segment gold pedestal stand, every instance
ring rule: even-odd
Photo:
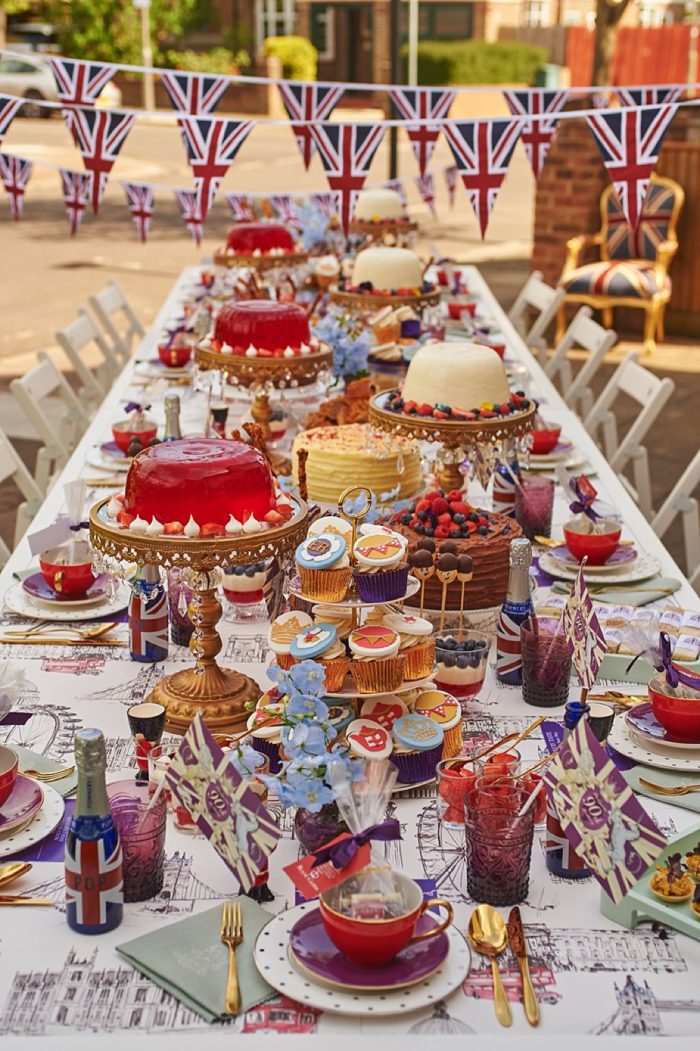
[[[179,536],[152,537],[130,534],[127,530],[119,529],[106,515],[108,500],[103,500],[92,508],[90,514],[90,539],[93,549],[102,555],[107,567],[116,564],[125,569],[129,565],[154,565],[164,569],[178,568],[189,571],[187,583],[195,592],[188,611],[195,628],[189,644],[196,666],[163,678],[146,699],[163,704],[167,709],[166,727],[170,732],[184,733],[197,713],[202,712],[211,731],[217,733],[238,731],[244,727],[249,714],[246,704],[257,701],[261,694],[259,687],[252,679],[235,670],[221,668],[215,659],[223,646],[216,627],[223,611],[217,596],[220,569],[237,564],[257,562],[275,557],[281,559],[292,553],[307,533],[308,509],[300,500],[290,521],[280,526],[245,536],[194,538]]]
[[[412,293],[404,295],[383,295],[367,292],[351,292],[343,291],[336,287],[331,287],[329,291],[329,302],[334,305],[340,307],[349,314],[371,314],[387,306],[394,308],[402,306],[410,306],[420,315],[425,308],[439,305],[441,296],[440,290],[436,287],[432,292],[420,293]]]
[[[215,265],[230,268],[246,268],[262,273],[281,268],[292,268],[304,264],[308,261],[308,253],[303,251],[288,253],[271,253],[256,255],[227,254],[224,247],[214,251],[213,259]]]

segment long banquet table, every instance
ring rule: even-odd
[[[303,1008],[281,997],[224,1026],[210,1026],[118,958],[114,946],[212,905],[237,891],[231,876],[205,840],[168,828],[165,891],[155,900],[125,907],[124,923],[113,933],[93,939],[77,935],[67,927],[63,910],[63,867],[60,861],[38,862],[21,889],[55,897],[55,909],[4,909],[0,929],[0,1034],[6,1046],[22,1037],[52,1038],[51,1046],[90,1039],[106,1043],[126,1037],[149,1049],[194,1033],[212,1047],[238,1033],[296,1034],[345,1044],[344,1037],[361,1033],[374,1049],[393,1037],[440,1037],[485,1034],[500,1047],[568,1036],[570,1044],[597,1035],[696,1036],[700,1009],[700,942],[645,926],[632,932],[606,921],[599,909],[599,886],[592,880],[570,883],[554,877],[546,870],[540,833],[533,849],[529,897],[521,908],[543,1017],[538,1031],[529,1030],[516,995],[514,961],[508,951],[501,959],[514,1000],[512,1030],[500,1030],[494,1014],[490,969],[482,957],[474,956],[468,980],[443,1005],[385,1020],[337,1016]],[[187,650],[172,646],[165,664],[145,665],[130,662],[127,649],[2,646],[2,659],[22,661],[28,677],[18,707],[34,714],[22,728],[0,728],[0,739],[27,745],[53,758],[71,761],[73,731],[80,726],[99,725],[107,738],[109,781],[134,768],[125,708],[142,697],[162,675],[182,667],[191,659]],[[683,576],[599,451],[521,341],[476,268],[465,268],[466,283],[506,334],[510,357],[524,365],[545,413],[587,457],[601,496],[621,512],[627,536],[660,559],[664,575]],[[432,789],[395,803],[404,834],[401,843],[388,845],[393,863],[412,877],[435,882],[438,893],[454,903],[457,923],[464,932],[473,902],[467,897],[464,851],[460,842],[443,833],[437,822]],[[122,415],[122,402],[144,392],[134,385],[136,362],[154,357],[157,339],[196,280],[198,268],[188,268],[179,278],[133,360],[126,366],[36,517],[32,529],[49,525],[63,508],[63,483],[81,476],[94,479],[101,472],[85,463],[91,449],[110,437],[110,424]],[[482,694],[468,704],[465,735],[492,738],[525,728],[538,712],[523,705],[520,689],[497,685],[490,666]],[[222,621],[223,658],[265,685],[268,656],[265,623]],[[281,813],[283,838],[272,860],[271,877],[275,913],[293,903],[292,886],[280,870],[298,855],[289,814]],[[645,798],[643,803],[668,834],[694,824],[690,811]],[[180,388],[184,433],[202,426],[206,396]],[[32,561],[25,538],[0,576],[2,594]],[[688,610],[700,608],[695,590],[685,581],[673,600]],[[525,759],[534,760],[545,750],[537,735],[521,747]],[[557,490],[553,536],[566,518],[566,501]],[[88,490],[88,505],[105,496],[106,489]],[[1,613],[4,628],[21,623],[13,614]],[[152,407],[162,424],[162,403]],[[478,504],[476,484],[469,497]]]

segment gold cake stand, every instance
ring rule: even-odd
[[[374,222],[369,220],[353,219],[350,226],[350,233],[361,236],[373,241],[383,241],[387,238],[400,239],[402,234],[412,234],[418,231],[418,223],[413,220],[404,221],[389,219]]]
[[[431,292],[400,295],[381,295],[374,293],[360,293],[346,292],[332,287],[329,291],[329,302],[342,308],[349,313],[372,313],[386,306],[397,307],[406,305],[414,307],[419,313],[428,307],[440,305],[441,292],[437,288]]]
[[[456,450],[470,450],[484,445],[496,446],[523,436],[532,430],[536,412],[534,403],[526,410],[510,416],[470,421],[454,420],[437,420],[431,417],[413,416],[392,412],[384,407],[389,397],[397,391],[387,391],[374,395],[369,402],[368,422],[383,431],[418,440],[440,443],[447,452],[453,454],[451,461],[444,464],[440,477],[440,483],[446,490],[463,488],[464,480],[458,466],[463,456]]]
[[[215,265],[231,268],[249,268],[261,273],[280,268],[293,267],[304,264],[308,261],[308,253],[303,251],[290,253],[274,254],[269,253],[257,255],[227,254],[223,249],[217,249],[213,257]]]
[[[197,713],[202,712],[212,732],[229,732],[243,729],[248,717],[247,704],[258,700],[262,692],[254,681],[236,670],[219,667],[216,658],[223,645],[216,627],[223,612],[216,593],[221,569],[233,565],[289,556],[306,535],[309,515],[306,504],[299,499],[293,517],[283,525],[254,534],[231,537],[186,538],[180,535],[153,537],[131,534],[113,524],[106,514],[108,500],[102,500],[90,510],[90,540],[92,547],[104,557],[107,566],[152,565],[166,569],[176,568],[188,570],[187,584],[195,591],[188,611],[195,628],[189,644],[196,666],[164,677],[146,699],[165,705],[167,712],[166,728],[173,733],[184,733]]]

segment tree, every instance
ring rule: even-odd
[[[610,85],[610,70],[618,25],[631,0],[597,0],[594,48],[593,75],[592,84],[599,87]]]
[[[0,47],[5,46],[7,35],[7,15],[19,14],[29,9],[31,0],[0,0]]]

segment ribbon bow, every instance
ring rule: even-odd
[[[572,478],[570,481],[570,487],[576,498],[569,506],[569,510],[574,514],[584,513],[593,523],[601,517],[593,508],[594,496],[583,493],[578,479]]]
[[[170,349],[177,336],[181,334],[191,332],[191,327],[186,324],[184,320],[177,323],[174,329],[170,329],[166,330],[168,337],[164,345],[166,349]]]
[[[84,529],[89,528],[89,521],[79,521],[81,522],[69,523],[69,529],[73,532],[78,532]]]
[[[127,414],[133,412],[146,412],[151,408],[151,404],[143,405],[137,402],[130,401],[125,404],[125,410],[124,410]]]
[[[384,842],[401,839],[400,823],[396,818],[390,818],[381,823],[370,826],[361,832],[350,836],[338,842],[324,848],[314,853],[315,861],[311,868],[315,868],[329,861],[338,871],[346,868],[354,858],[359,848],[372,841],[379,841]]]
[[[655,666],[657,671],[664,672],[668,685],[675,688],[680,683],[700,692],[700,676],[682,670],[672,661],[672,644],[668,633],[661,631],[660,636],[660,664]]]

